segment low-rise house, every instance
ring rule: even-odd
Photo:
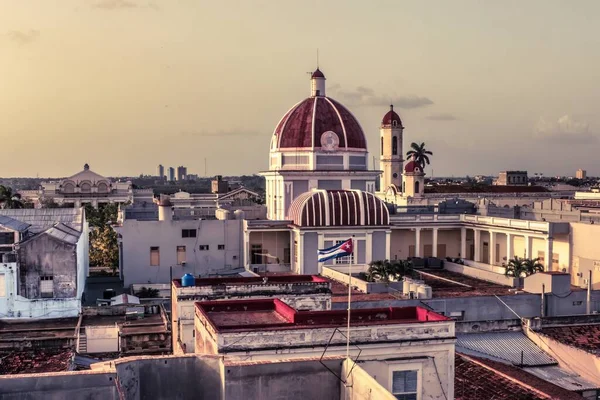
[[[89,266],[89,231],[83,208],[65,209],[34,209],[0,210],[0,281],[0,318],[53,318],[76,317],[80,312]]]
[[[384,388],[400,398],[432,399],[445,397],[454,398],[454,347],[455,339],[454,322],[449,318],[420,307],[380,308],[352,310],[349,347],[347,347],[347,311],[297,311],[280,300],[269,300],[198,302],[195,309],[196,353],[225,355],[230,360],[262,361],[293,360],[315,357],[342,356],[348,352],[350,358],[356,362]]]
[[[183,286],[181,278],[172,281],[171,306],[171,316],[173,335],[173,348],[175,354],[184,353],[194,353],[194,303],[198,301],[237,300],[244,300],[266,298],[277,298],[297,310],[331,310],[331,282],[319,276],[309,275],[276,275],[265,277],[236,277],[196,279],[192,286]]]
[[[204,277],[221,273],[232,275],[243,267],[242,219],[207,220],[201,219],[180,219],[175,216],[173,206],[168,198],[162,198],[158,206],[158,219],[152,220],[146,218],[139,220],[126,218],[113,228],[119,233],[120,265],[121,276],[126,288],[134,284],[170,284],[173,277],[181,276],[186,273]]]

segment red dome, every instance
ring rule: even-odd
[[[322,96],[317,96],[308,98],[294,106],[284,116],[276,127],[274,134],[276,136],[273,147],[282,149],[301,148],[321,148],[321,137],[325,131],[333,131],[339,139],[338,148],[343,149],[367,150],[366,138],[360,125],[352,113],[339,103],[331,98]]]
[[[382,120],[382,126],[386,126],[403,127],[402,122],[399,116],[393,109],[393,105],[390,105],[390,111],[388,111],[385,115]]]
[[[421,166],[414,161],[412,160],[406,164],[404,168],[405,172],[410,173],[417,173],[421,172]]]
[[[324,74],[317,68],[313,73],[311,77],[312,78],[325,78]]]

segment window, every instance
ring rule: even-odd
[[[0,274],[0,297],[5,297],[6,295],[6,285],[5,274]]]
[[[298,246],[298,242],[296,239],[294,242],[294,263],[298,263],[298,254],[299,250]]]
[[[51,276],[41,276],[40,279],[40,287],[41,297],[44,298],[50,298],[54,297],[53,288],[53,277]]]
[[[262,244],[252,244],[251,247],[251,264],[262,264],[263,262],[263,253]]]
[[[338,258],[334,259],[334,263],[337,264],[347,264],[354,263],[354,257],[357,247],[357,241],[355,241],[354,244],[354,251],[351,255]],[[340,244],[346,241],[347,239],[345,240],[340,240],[336,241],[336,245]]]
[[[392,155],[397,155],[398,151],[398,139],[395,135],[392,139]]]
[[[223,244],[219,244],[218,246],[218,250],[225,250],[225,245]]]
[[[186,247],[184,246],[177,246],[177,264],[180,265],[185,264],[186,262]]]
[[[0,245],[9,245],[14,243],[14,239],[15,235],[14,232],[0,232]]]
[[[182,229],[182,238],[195,238],[196,236],[196,229]]]
[[[393,173],[393,177],[395,180],[398,176],[398,174],[397,173]]]
[[[384,139],[385,138],[381,137],[381,155],[385,154],[384,153]]]
[[[199,250],[204,251],[208,251],[209,249],[209,245],[200,245],[199,248]]]
[[[150,265],[153,266],[159,266],[160,264],[160,256],[159,247],[150,247]]]
[[[420,192],[419,181],[416,181],[415,184],[415,194],[419,194]]]
[[[284,248],[283,251],[283,263],[288,264],[290,263],[290,248]]]
[[[393,371],[392,376],[392,393],[397,399],[402,400],[417,400],[417,381],[418,371],[414,370],[407,371]]]

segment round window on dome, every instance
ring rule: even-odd
[[[393,173],[393,178],[397,178],[398,176],[398,174],[397,173]]]

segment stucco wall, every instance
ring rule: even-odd
[[[346,359],[343,364],[341,376],[347,379],[347,384],[340,384],[341,390],[340,400],[371,400],[375,399],[382,400],[396,400],[395,396],[371,376],[359,365],[354,363],[352,360]]]
[[[224,369],[225,385],[225,398],[233,400],[265,399],[274,400],[340,399],[340,383],[337,377],[316,360],[302,361],[270,363],[257,363],[249,365],[225,365]],[[339,375],[341,370],[342,360],[324,360],[327,366]]]
[[[253,255],[251,254],[247,264],[277,264],[290,263],[291,260],[287,259],[286,260],[284,248],[290,250],[290,232],[250,232],[249,239],[250,253],[252,253],[252,245],[262,245],[262,253],[267,255],[260,257],[256,257],[258,262],[252,263]]]
[[[570,223],[571,232],[572,254],[573,265],[572,274],[572,283],[579,286],[586,287],[585,282],[589,277],[589,272],[592,271],[592,285],[594,290],[600,290],[600,246],[597,245],[597,241],[600,236],[600,225],[580,223]]]
[[[41,298],[40,287],[40,276],[53,276],[53,282],[54,298],[73,298],[77,296],[77,259],[76,246],[58,240],[46,234],[42,234],[21,244],[19,251],[19,264],[20,276],[19,295],[31,299]]]
[[[409,229],[393,229],[391,235],[390,259],[407,259],[410,255],[409,250],[410,246],[415,246],[416,242],[416,232]],[[455,258],[460,256],[461,247],[460,243],[461,237],[460,229],[438,229],[438,250],[441,250],[441,245],[445,246],[445,254],[439,254],[439,256],[446,257],[451,257]],[[420,257],[427,255],[425,251],[433,253],[433,229],[422,229],[420,233]]]
[[[300,273],[305,274],[319,274],[319,266],[317,261],[318,243],[318,234],[315,232],[306,232],[303,236],[303,252],[304,250],[303,259],[304,263],[300,266],[302,268]]]
[[[499,273],[478,268],[471,266],[458,264],[446,261],[444,263],[444,269],[480,279],[504,285],[511,287],[515,287],[515,278],[509,277]]]
[[[179,277],[186,273],[190,273],[196,276],[205,276],[221,271],[233,270],[242,267],[242,220],[158,221],[147,221],[125,220],[122,227],[116,228],[122,236],[122,252],[124,285],[128,286],[135,283],[170,283],[170,267],[173,266],[173,277]],[[160,253],[160,266],[150,266],[150,250],[151,246],[158,246]],[[186,246],[186,266],[177,265],[177,246]],[[182,229],[195,229],[197,233],[197,238],[182,238]],[[208,245],[210,250],[199,250],[199,245]],[[220,244],[226,245],[224,250],[217,249]]]
[[[96,400],[120,400],[115,383],[116,374],[112,372],[102,372],[80,371],[76,373],[67,372],[61,373],[31,374],[23,375],[8,375],[0,376],[0,398],[4,400],[73,400],[77,399]]]

